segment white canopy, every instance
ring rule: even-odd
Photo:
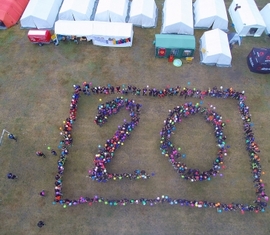
[[[193,21],[193,9],[192,0],[165,0],[163,10],[163,24],[161,29],[161,33],[169,34],[173,33],[180,34],[185,34],[192,35],[194,34]]]
[[[45,29],[49,29],[53,28],[56,19],[63,0],[30,0],[20,20],[21,26],[23,28],[30,28]]]
[[[88,21],[74,21],[60,20],[55,23],[55,34],[60,35],[71,36],[75,36],[79,37],[83,36],[87,37],[88,41],[92,39],[94,45],[104,46],[119,47],[129,47],[132,45],[133,37],[133,25],[130,23],[110,22]],[[125,42],[121,42],[121,40],[125,40]]]
[[[228,30],[228,20],[227,13],[224,1],[222,0],[197,0],[194,4],[194,18],[195,22],[194,24],[194,28],[210,28],[214,29],[218,28],[223,30],[226,31]]]
[[[200,39],[200,50],[201,62],[202,64],[211,65],[215,65],[219,67],[230,67],[232,58],[228,40],[227,35],[226,33],[219,29],[216,29],[208,31],[204,32],[204,33]]]
[[[79,37],[84,36],[88,38],[88,40],[92,38],[93,34],[93,21],[71,21],[63,20],[59,20],[55,22],[55,34],[59,35],[70,36],[77,36]]]
[[[95,1],[96,0],[64,0],[64,1],[60,10],[59,15],[59,19],[62,20],[90,20],[92,13]]]
[[[266,4],[265,6],[260,12],[266,25],[265,33],[268,35],[270,35],[270,3]]]
[[[260,13],[254,0],[233,0],[228,10],[230,15],[236,31],[239,35],[240,36],[244,37],[245,36],[250,36],[259,37],[264,31],[266,27],[265,23]]]
[[[157,23],[157,12],[158,10],[156,4],[154,0],[132,0],[130,9],[129,18],[129,23],[131,23],[137,26],[145,28],[149,28],[156,27]]]

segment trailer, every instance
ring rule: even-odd
[[[28,38],[32,43],[37,44],[40,46],[44,46],[42,45],[47,44],[54,43],[54,44],[56,47],[59,43],[57,37],[55,35],[51,35],[50,31],[48,30],[29,30],[28,34]]]

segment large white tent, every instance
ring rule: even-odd
[[[241,37],[250,36],[259,37],[264,31],[266,27],[265,23],[256,4],[254,0],[233,0],[228,10],[233,23],[234,27],[236,31]]]
[[[197,1],[193,4],[194,6],[194,28],[205,28],[209,29],[210,28],[214,29],[218,28],[222,30],[227,31],[228,29],[228,20],[227,13],[224,1],[222,0],[195,0]]]
[[[64,0],[64,1],[60,10],[59,15],[59,19],[62,20],[90,20],[91,14],[92,16],[93,9],[95,2],[95,0]]]
[[[266,4],[265,6],[260,12],[266,25],[265,32],[268,35],[270,35],[270,3]]]
[[[21,27],[24,28],[50,29],[53,28],[56,19],[63,0],[30,0],[20,20]]]
[[[225,32],[219,29],[216,29],[208,31],[204,32],[204,33],[200,39],[200,56],[201,62],[202,64],[211,65],[215,65],[219,67],[230,67],[232,58],[228,40],[227,35]]]
[[[163,8],[163,22],[161,30],[161,33],[168,34],[174,33],[177,34],[185,34],[192,35],[194,34],[193,21],[193,9],[192,0],[165,0]]]
[[[128,22],[140,27],[147,28],[149,28],[156,27],[157,23],[157,17],[158,10],[156,4],[154,0],[132,0],[129,15],[129,20]]]

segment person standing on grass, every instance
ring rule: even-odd
[[[8,173],[7,176],[8,179],[16,179],[19,178],[15,175],[11,173]]]
[[[44,153],[40,151],[37,151],[36,154],[38,156],[46,158],[44,157],[46,157]]]
[[[43,197],[45,196],[45,191],[43,190],[38,194]]]
[[[13,139],[14,140],[17,142],[17,138],[11,133],[8,135],[9,139]]]
[[[38,227],[40,228],[44,226],[45,224],[43,221],[39,221],[37,224]]]
[[[55,156],[57,156],[57,154],[55,150],[51,150],[51,154]]]

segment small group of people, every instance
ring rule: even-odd
[[[244,91],[238,92],[230,88],[226,89],[214,87],[206,90],[190,89],[185,87],[182,89],[178,86],[174,88],[159,89],[146,87],[142,89],[128,85],[116,86],[115,89],[112,85],[104,86],[93,86],[91,89],[91,83],[83,82],[83,90],[79,85],[75,85],[70,107],[70,115],[65,121],[63,140],[60,141],[62,147],[60,158],[58,161],[58,172],[55,178],[55,202],[59,202],[63,207],[87,203],[91,205],[96,202],[102,202],[107,205],[124,205],[131,204],[154,205],[160,203],[168,203],[172,205],[188,206],[201,208],[206,207],[216,208],[218,212],[227,211],[235,211],[240,210],[243,214],[245,211],[264,212],[267,206],[268,197],[265,193],[265,188],[261,178],[261,168],[259,155],[260,151],[257,144],[254,142],[255,138],[251,128],[251,116],[249,113],[249,108],[244,104],[245,100]],[[247,147],[249,153],[253,177],[256,190],[256,198],[254,205],[250,205],[237,203],[226,204],[203,201],[192,201],[184,199],[173,199],[168,196],[164,196],[153,199],[139,198],[141,199],[132,199],[110,200],[96,196],[93,198],[85,197],[81,197],[77,200],[62,199],[62,178],[64,171],[64,166],[69,151],[70,143],[65,141],[66,136],[71,137],[72,126],[76,118],[77,106],[81,91],[86,95],[95,94],[112,94],[117,93],[126,94],[130,93],[134,95],[144,95],[160,97],[175,95],[181,96],[185,98],[190,97],[194,97],[202,99],[206,96],[221,98],[232,98],[239,101],[239,108],[244,124],[244,129]],[[168,157],[174,168],[178,171],[182,178],[192,181],[201,181],[206,180],[218,173],[225,156],[227,155],[226,144],[226,137],[223,132],[225,125],[220,115],[216,113],[214,108],[203,108],[199,104],[185,103],[184,105],[175,107],[172,111],[171,109],[167,118],[164,122],[164,126],[161,132],[161,143],[160,148],[163,154]],[[176,129],[175,125],[188,117],[198,113],[204,115],[206,121],[210,123],[214,126],[214,132],[218,148],[217,154],[210,170],[202,172],[198,169],[190,169],[183,163],[176,160],[182,155],[170,140],[171,135]],[[104,104],[99,105],[95,123],[101,127],[107,121],[109,116],[118,112],[121,107],[125,107],[130,113],[131,119],[130,123],[125,120],[123,125],[119,126],[113,137],[106,141],[105,147],[100,147],[99,151],[94,160],[95,167],[89,171],[89,177],[94,180],[100,182],[106,182],[110,179],[148,179],[150,176],[143,170],[136,170],[132,173],[116,174],[107,172],[105,165],[111,161],[115,151],[121,146],[134,128],[138,125],[141,106],[140,104],[136,104],[134,100],[124,99],[122,96]]]
[[[169,115],[164,122],[164,126],[160,132],[161,138],[160,145],[160,149],[163,155],[168,158],[174,168],[180,175],[184,179],[189,180],[192,182],[197,181],[210,180],[210,177],[214,175],[215,176],[219,171],[221,163],[223,165],[224,158],[227,154],[226,145],[226,137],[223,132],[224,125],[226,124],[222,121],[222,117],[212,109],[202,108],[197,102],[195,105],[190,102],[183,105],[175,107],[174,109],[169,111]],[[182,156],[182,155],[174,145],[171,141],[171,137],[172,133],[176,130],[176,124],[182,122],[182,120],[198,113],[203,114],[206,121],[212,124],[214,128],[214,133],[216,138],[218,149],[216,157],[210,170],[201,172],[199,169],[188,168],[185,163],[179,162],[178,158]]]
[[[16,175],[12,173],[8,173],[7,176],[8,179],[13,179],[11,180],[18,179],[17,175]],[[15,137],[15,135],[11,133],[8,132],[8,138],[17,142],[17,137]]]

